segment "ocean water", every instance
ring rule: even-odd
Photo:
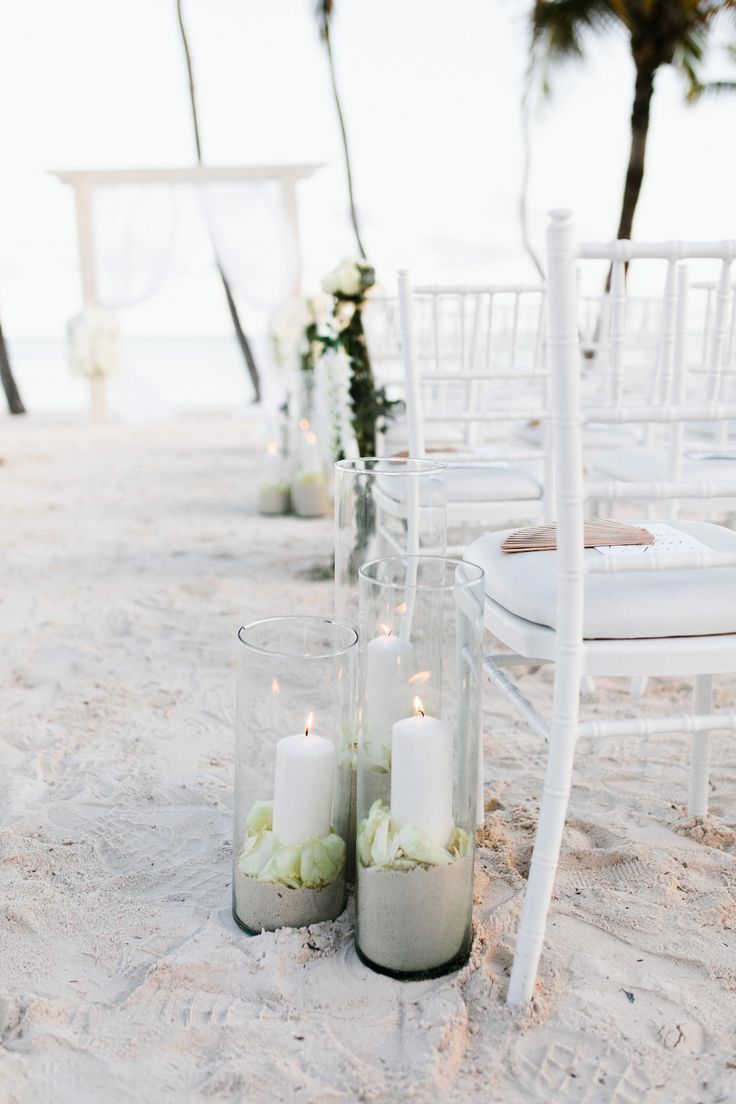
[[[107,382],[111,414],[127,421],[163,421],[180,413],[239,410],[250,405],[253,395],[247,371],[235,339],[229,337],[128,338],[121,340],[121,370]],[[26,407],[30,413],[67,417],[84,416],[89,409],[89,387],[87,381],[70,373],[65,341],[49,339],[16,339],[8,343],[13,370]],[[252,341],[263,384],[265,405],[275,405],[282,399],[287,387],[283,374],[274,368],[267,338]]]

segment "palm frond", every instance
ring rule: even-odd
[[[607,0],[536,0],[532,14],[531,25],[532,47],[538,49],[552,62],[569,58],[581,58],[583,54],[582,38],[586,33],[609,29],[616,19]]]

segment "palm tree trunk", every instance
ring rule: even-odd
[[[545,275],[541,261],[531,241],[528,223],[528,198],[531,173],[531,146],[530,105],[533,63],[531,62],[527,71],[521,105],[522,160],[522,176],[519,200],[519,214],[522,244],[535,267],[541,280],[544,281]]]
[[[25,414],[26,410],[13,375],[5,339],[0,324],[0,377],[10,413],[14,415]]]
[[[645,170],[645,157],[650,119],[650,110],[654,87],[654,78],[656,70],[647,65],[640,64],[635,57],[636,71],[635,91],[631,119],[631,143],[618,230],[617,239],[630,239],[632,230],[634,217],[640,194]],[[608,271],[605,288],[606,293],[610,292],[612,276],[612,265]],[[627,264],[624,272],[629,272]],[[596,328],[596,339],[599,334]]]
[[[366,259],[367,255],[362,243],[359,230],[353,187],[351,161],[345,123],[338,91],[329,28],[329,17],[324,19],[322,32],[327,52],[332,90],[340,128],[347,179],[350,215],[356,241],[361,258]]]
[[[230,286],[218,257],[215,255],[217,269],[222,285],[237,341],[245,361],[254,391],[254,402],[260,402],[261,398],[260,377],[249,340],[244,331]],[[200,167],[203,163],[202,149],[195,90],[192,59],[182,11],[182,0],[177,0],[177,16],[187,69],[191,110],[193,125],[197,162]]]
[[[644,177],[646,144],[649,130],[651,101],[653,96],[655,71],[650,66],[637,64],[635,91],[631,119],[631,144],[619,224],[617,235],[617,239],[630,239],[634,217]]]

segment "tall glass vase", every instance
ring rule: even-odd
[[[421,459],[359,458],[335,463],[335,608],[338,619],[356,626],[359,618],[358,579],[361,565],[374,559],[399,553],[444,556],[447,546],[446,465],[436,461]],[[354,882],[357,774],[357,739],[353,752],[353,778],[348,859],[348,881]]]
[[[484,599],[483,570],[471,563],[436,557],[397,556],[364,565],[360,570],[360,715],[357,790],[357,950],[364,961],[378,971],[402,978],[431,977],[460,966],[468,957],[472,940],[473,850],[478,791],[481,665]]]
[[[357,635],[353,627],[315,617],[292,616],[259,621],[239,629],[238,642],[233,864],[233,914],[237,923],[251,934],[284,926],[297,927],[335,918],[344,908],[353,744],[355,739]]]

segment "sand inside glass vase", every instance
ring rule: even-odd
[[[472,856],[465,855],[444,866],[417,865],[407,869],[383,867],[361,867],[357,907],[357,918],[360,954],[375,968],[400,975],[441,973],[461,963],[468,956],[472,941]]]

